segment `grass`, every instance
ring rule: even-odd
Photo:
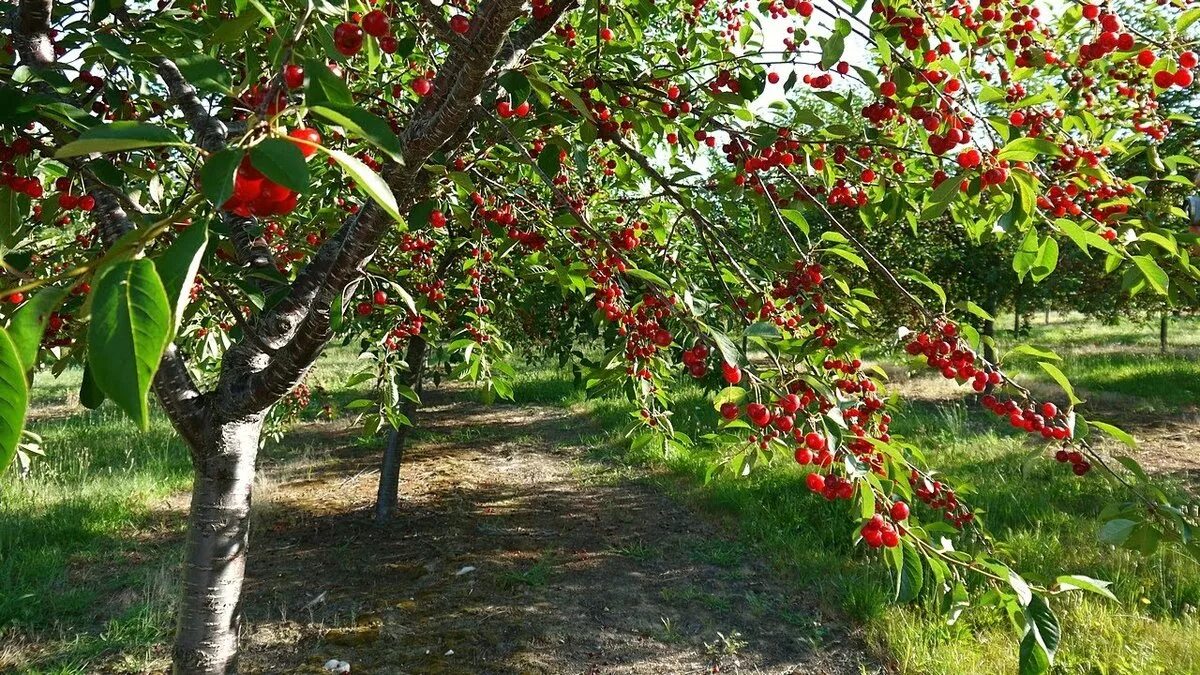
[[[1200,646],[1193,637],[1200,628],[1200,565],[1166,551],[1147,558],[1099,544],[1095,536],[1099,509],[1122,496],[1098,475],[1081,480],[1051,461],[1024,461],[1032,447],[1027,439],[958,402],[911,405],[897,414],[892,433],[925,448],[930,463],[971,490],[966,496],[982,515],[1002,555],[1032,580],[1049,584],[1057,574],[1078,573],[1112,581],[1117,604],[1094,596],[1062,596],[1054,603],[1065,633],[1056,664],[1063,673],[1200,673]],[[631,419],[627,403],[611,398],[587,400],[572,386],[570,374],[530,368],[517,388],[518,401],[557,404],[588,412],[606,432],[604,456],[624,467],[652,465],[669,470],[663,483],[683,498],[737,524],[744,545],[771,559],[778,571],[821,597],[863,628],[868,641],[884,661],[906,674],[1015,673],[1018,640],[1007,620],[989,608],[971,609],[952,627],[925,601],[903,606],[893,604],[887,571],[877,556],[853,545],[853,524],[845,506],[814,498],[804,484],[804,472],[788,462],[767,467],[744,478],[720,476],[705,485],[709,456],[703,449],[663,456],[660,452],[627,450],[619,435]],[[1096,343],[1107,340],[1134,348],[1156,346],[1157,333],[1139,326],[1101,327],[1065,323],[1036,330],[1030,341],[1055,347],[1067,361],[1066,369],[1080,387],[1143,397],[1163,407],[1196,402],[1192,395],[1200,380],[1185,380],[1197,365],[1184,357],[1158,356],[1149,347],[1135,357],[1113,352],[1099,353]],[[716,415],[702,391],[686,388],[677,393],[674,421],[678,429],[696,439],[716,424]],[[1200,324],[1192,319],[1174,333],[1182,345],[1200,344]],[[718,547],[696,555],[710,558],[728,563]],[[1162,479],[1168,491],[1180,489],[1170,478]]]
[[[1200,317],[1172,317],[1169,323],[1169,345],[1166,353],[1159,352],[1157,323],[1147,324],[1124,320],[1111,324],[1101,324],[1072,315],[1052,315],[1051,324],[1036,320],[1031,324],[1029,334],[1015,341],[1010,331],[999,331],[998,336],[1002,350],[1020,343],[1049,346],[1064,358],[1063,369],[1077,388],[1094,393],[1115,394],[1142,399],[1137,403],[1170,411],[1196,406],[1200,401]],[[1052,382],[1032,360],[1024,359],[1015,363],[1015,369],[1024,378],[1034,378],[1047,383]],[[1003,326],[1012,322],[1001,317],[997,324]]]

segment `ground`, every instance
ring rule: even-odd
[[[710,672],[892,672],[908,675],[1015,673],[1018,636],[993,608],[970,609],[949,626],[932,597],[897,606],[892,581],[877,555],[856,544],[854,515],[809,493],[803,470],[788,461],[759,467],[749,477],[707,476],[713,451],[631,448],[623,433],[632,413],[626,400],[614,397],[586,398],[569,373],[531,361],[521,364],[514,403],[478,406],[469,391],[445,385],[430,392],[402,470],[401,511],[393,524],[377,528],[370,519],[381,439],[360,439],[349,403],[368,394],[345,383],[360,364],[352,350],[334,349],[310,375],[314,403],[303,422],[261,453],[247,583],[244,666],[251,672],[316,672],[331,657],[351,662],[356,672],[671,673]],[[153,414],[149,433],[140,432],[110,405],[86,412],[77,403],[80,373],[70,369],[57,379],[38,374],[31,427],[43,436],[47,456],[35,459],[28,479],[0,475],[0,672],[64,675],[163,672],[167,667],[191,467],[187,452],[160,413]],[[897,408],[892,432],[922,448],[932,466],[966,487],[1005,561],[1039,584],[1069,572],[1110,580],[1118,602],[1070,594],[1051,600],[1064,628],[1056,663],[1062,673],[1200,673],[1200,565],[1167,549],[1146,557],[1096,542],[1103,505],[1128,497],[1121,486],[1096,475],[1081,479],[1047,457],[1048,450],[981,411],[964,388],[909,367],[893,355],[876,355],[907,402]],[[1194,502],[1200,493],[1200,319],[1178,319],[1167,354],[1158,354],[1155,327],[1129,323],[1112,326],[1058,316],[1021,340],[1058,350],[1089,415],[1128,428],[1141,442],[1136,451],[1106,440],[1105,452],[1134,454],[1164,490]],[[677,389],[674,423],[694,439],[716,424],[709,391],[689,384]],[[1035,363],[1005,362],[1036,393],[1063,403],[1063,395]]]
[[[643,477],[589,460],[577,440],[586,420],[561,409],[532,406],[480,406],[458,393],[435,391],[419,417],[422,432],[404,459],[399,513],[393,523],[379,528],[369,520],[376,486],[378,451],[349,445],[297,477],[281,477],[262,500],[247,584],[248,624],[244,660],[247,672],[308,671],[332,658],[351,662],[355,672],[424,673],[859,673],[870,661],[847,626],[827,614],[814,593],[798,593],[715,522],[669,498]]]

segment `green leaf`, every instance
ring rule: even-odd
[[[902,547],[902,562],[897,570],[896,589],[895,599],[899,602],[910,602],[918,596],[923,585],[923,567],[920,555],[912,544],[905,542]]]
[[[335,159],[363,191],[397,222],[403,224],[405,220],[399,211],[396,199],[389,186],[379,175],[356,158],[340,151],[321,146],[321,150]]]
[[[200,169],[199,173],[202,193],[215,205],[219,207],[227,201],[233,194],[236,171],[244,155],[244,151],[238,148],[227,148],[211,155]]]
[[[1021,675],[1030,675],[1048,673],[1053,662],[1054,656],[1060,641],[1061,633],[1058,621],[1045,599],[1040,596],[1035,595],[1024,609],[1026,620],[1026,630],[1021,642],[1020,650],[1019,671]]]
[[[206,54],[200,53],[177,58],[175,62],[181,72],[190,84],[198,88],[220,92],[228,92],[231,87],[231,77],[223,64],[217,59]]]
[[[663,289],[670,290],[671,286],[668,282],[658,275],[648,270],[634,267],[630,267],[625,270],[626,275],[648,282]]]
[[[960,192],[961,178],[957,175],[943,180],[932,192],[930,199],[926,207],[922,210],[921,219],[928,220],[939,217],[946,211]]]
[[[1039,359],[1049,359],[1061,362],[1062,358],[1053,351],[1036,347],[1029,345],[1023,344],[1015,347],[1007,352],[1003,358],[1006,359],[1011,356],[1018,355],[1025,355],[1032,356]]]
[[[326,103],[312,104],[310,110],[347,130],[349,136],[367,141],[397,161],[403,161],[400,140],[385,120],[359,107],[349,104]]]
[[[830,69],[834,64],[840,60],[845,50],[845,40],[843,34],[835,31],[821,44],[821,59],[820,61],[821,69],[826,70]]]
[[[1039,238],[1036,230],[1031,227],[1027,232],[1018,250],[1014,255],[1012,266],[1015,273],[1017,273],[1020,279],[1024,279],[1025,275],[1033,268],[1038,259],[1040,249],[1039,244]]]
[[[95,126],[83,132],[76,140],[66,144],[55,153],[55,157],[59,159],[96,153],[110,153],[150,147],[171,146],[187,146],[174,132],[162,127],[146,123],[129,121],[119,121],[108,124]]]
[[[713,399],[713,406],[715,410],[720,411],[721,407],[726,403],[731,403],[740,404],[747,399],[747,392],[743,387],[730,386],[720,391]]]
[[[79,394],[80,403],[85,407],[91,410],[95,410],[102,404],[106,397],[96,383],[90,367],[85,362],[84,366],[81,386]]]
[[[1031,270],[1031,276],[1034,282],[1040,282],[1049,276],[1057,266],[1059,249],[1057,243],[1053,238],[1048,236],[1042,243],[1037,252],[1037,257]]]
[[[306,103],[311,106],[320,103],[328,103],[336,105],[353,105],[353,99],[345,82],[334,74],[322,59],[313,58],[307,60],[305,64],[305,93]]]
[[[537,164],[539,169],[548,176],[552,178],[558,175],[561,167],[560,155],[561,151],[559,147],[549,143],[539,154],[537,158]]]
[[[1112,583],[1082,575],[1064,575],[1057,577],[1056,582],[1061,589],[1068,590],[1081,590],[1101,595],[1114,601],[1118,601],[1116,597],[1107,587]]]
[[[51,314],[63,300],[69,289],[65,287],[50,287],[42,290],[34,295],[19,308],[13,316],[8,329],[8,334],[17,351],[20,363],[25,372],[29,372],[36,364],[39,347]]]
[[[1069,380],[1061,370],[1056,366],[1047,362],[1039,362],[1039,366],[1056,381],[1067,395],[1069,400],[1072,405],[1079,403],[1081,400],[1075,394],[1072,386]]]
[[[188,304],[193,283],[208,243],[208,233],[206,223],[196,222],[187,228],[155,261],[156,270],[161,280],[170,305],[173,319],[172,328],[172,335],[178,330],[184,311]]]
[[[18,354],[17,347],[4,329],[0,328],[0,473],[7,469],[16,453],[20,440],[28,405],[28,389],[22,361]]]
[[[1104,543],[1116,546],[1120,546],[1127,541],[1137,524],[1136,522],[1128,519],[1114,519],[1105,523],[1100,529],[1098,533],[1098,538]]]
[[[1152,288],[1161,295],[1167,295],[1169,280],[1167,273],[1163,270],[1155,260],[1148,256],[1133,256],[1133,260],[1135,264]]]
[[[1135,438],[1129,433],[1113,425],[1107,423],[1095,421],[1090,421],[1087,423],[1133,449],[1137,449],[1137,444]]]
[[[250,152],[251,164],[268,179],[282,186],[297,192],[306,192],[309,185],[309,172],[304,156],[295,143],[279,138],[269,138],[253,147]]]
[[[143,431],[149,429],[148,393],[171,333],[171,310],[166,293],[153,263],[147,259],[121,261],[105,271],[97,281],[91,295],[91,319],[88,329],[88,362],[97,386],[133,419]]]
[[[998,159],[1003,160],[1028,162],[1040,155],[1056,157],[1061,156],[1062,152],[1058,145],[1048,140],[1041,138],[1017,138],[1007,144],[998,154]]]
[[[807,236],[810,232],[810,226],[803,214],[799,211],[790,209],[781,209],[780,214],[785,218],[794,224]]]

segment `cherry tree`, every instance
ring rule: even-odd
[[[1156,174],[1130,177],[1114,169],[1155,153],[1176,122],[1156,104],[1163,91],[1190,90],[1197,59],[1187,37],[1200,9],[1172,0],[1133,26],[1100,4],[1067,2],[1049,9],[1024,0],[924,1],[621,2],[565,0],[319,4],[245,0],[186,5],[18,0],[0,70],[0,240],[3,256],[0,349],[0,466],[20,452],[31,372],[83,367],[82,404],[113,403],[145,428],[151,392],[191,451],[195,472],[173,667],[182,674],[235,672],[253,476],[265,421],[306,398],[305,374],[334,338],[363,344],[369,367],[349,381],[374,381],[379,396],[360,402],[365,433],[408,426],[426,363],[475,383],[487,398],[512,396],[512,353],[524,344],[552,344],[582,365],[590,392],[624,391],[641,409],[628,428],[631,444],[664,448],[701,443],[719,450],[715,469],[744,474],[766,461],[799,462],[815,499],[846,500],[863,542],[894,570],[898,600],[934,595],[956,617],[979,583],[994,589],[987,600],[1017,619],[1023,672],[1047,672],[1060,637],[1049,599],[1062,592],[1109,593],[1104,582],[1075,574],[1030,584],[990,549],[981,519],[913,445],[889,432],[892,412],[883,381],[859,357],[867,343],[895,345],[975,391],[982,407],[1024,431],[1081,477],[1097,468],[1135,496],[1106,510],[1103,540],[1149,552],[1163,539],[1197,554],[1184,513],[1150,485],[1135,461],[1095,450],[1097,433],[1134,443],[1118,428],[1085,418],[1053,354],[1023,346],[1065,390],[1059,403],[1037,400],[996,362],[981,359],[982,338],[961,319],[988,314],[920,275],[884,265],[854,231],[953,226],[964,238],[1014,241],[1013,271],[1036,282],[1053,273],[1061,246],[1075,246],[1133,292],[1194,304],[1197,271],[1187,253],[1196,238],[1153,193],[1194,161],[1175,155],[1155,160]],[[671,391],[687,378],[707,386],[724,422],[704,438],[692,439],[672,427]],[[877,295],[852,283],[866,274],[894,289],[909,322],[901,337],[879,329]]]

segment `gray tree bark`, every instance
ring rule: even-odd
[[[237,421],[220,424],[209,431],[202,446],[193,453],[196,463],[183,572],[184,582],[173,656],[174,672],[190,675],[219,675],[237,671],[238,642],[241,617],[240,599],[245,570],[252,492],[259,441],[264,415],[260,413]]]

